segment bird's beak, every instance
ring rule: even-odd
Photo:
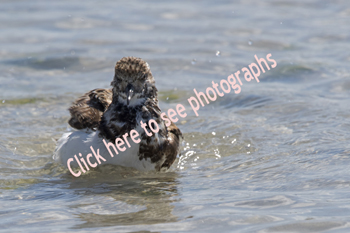
[[[125,91],[127,98],[127,105],[129,105],[131,99],[134,95],[134,89],[133,85],[129,83],[126,88]]]

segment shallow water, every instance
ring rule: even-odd
[[[160,3],[137,1],[128,3],[84,1],[47,2],[48,1],[2,1],[0,19],[1,34],[0,43],[0,128],[0,225],[3,232],[228,232],[348,232],[350,228],[350,123],[349,102],[350,92],[349,57],[350,45],[349,40],[350,2],[344,0],[332,1],[252,1],[203,1],[190,3],[186,1]],[[107,88],[112,80],[114,63],[124,56],[139,56],[148,62],[156,79],[162,111],[183,103],[189,115],[178,123],[185,137],[180,155],[169,173],[143,173],[120,167],[103,167],[76,179],[51,159],[56,141],[63,133],[71,130],[67,125],[69,104],[78,96],[94,88]],[[260,82],[243,82],[242,91],[238,95],[232,92],[200,109],[196,118],[186,100],[194,95],[193,88],[203,92],[213,80],[217,82],[254,61],[254,54],[264,58],[269,52],[277,62],[277,67],[260,76]]]

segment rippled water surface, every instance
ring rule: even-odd
[[[350,226],[350,65],[350,2],[345,0],[329,1],[324,0],[212,1],[146,1],[25,1],[7,0],[0,2],[0,129],[0,231],[5,232],[319,232],[350,232]],[[173,108],[179,103],[186,105],[188,116],[180,120],[178,125],[184,134],[181,155],[168,173],[143,173],[120,167],[101,167],[77,179],[52,160],[56,140],[65,132],[72,130],[67,123],[69,115],[67,108],[76,97],[94,88],[107,88],[112,80],[115,62],[125,56],[140,56],[149,63],[156,80],[162,111]],[[261,75],[259,83],[243,81],[242,90],[240,94],[229,93],[200,109],[196,118],[186,100],[194,94],[193,89],[201,91],[255,61],[254,56],[265,57],[269,52],[277,62],[277,67]]]

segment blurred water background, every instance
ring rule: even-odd
[[[322,0],[166,1],[52,1],[34,0],[30,1],[4,0],[0,3],[0,218],[0,232],[322,232],[350,232],[350,74],[350,2],[345,0],[326,1]],[[198,118],[189,110],[189,115],[178,123],[185,136],[179,157],[168,174],[144,173],[118,167],[104,167],[76,179],[52,160],[56,139],[69,130],[67,108],[75,98],[94,88],[108,88],[112,79],[115,63],[124,56],[139,56],[150,64],[159,92],[160,105],[163,111],[182,103],[190,110],[186,99],[193,95],[193,87],[202,92],[214,81],[220,80],[254,61],[254,55],[265,57],[269,52],[277,62],[277,67],[260,76],[260,83],[244,81],[241,94],[231,93],[200,109]]]

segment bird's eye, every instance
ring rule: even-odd
[[[147,74],[143,74],[141,77],[141,80],[146,80],[147,78]]]
[[[120,77],[116,76],[115,75],[115,80],[118,82],[122,82],[122,79]]]

